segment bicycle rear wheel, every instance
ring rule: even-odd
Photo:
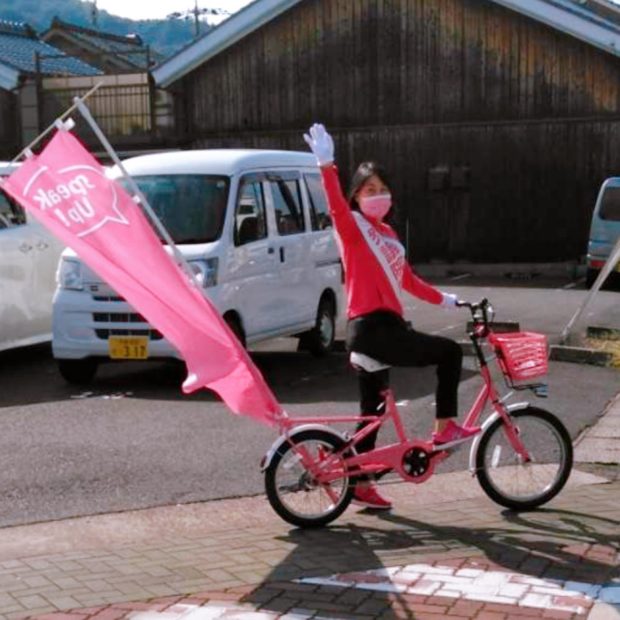
[[[351,502],[353,493],[342,457],[334,464],[344,472],[343,476],[329,483],[319,484],[303,465],[298,452],[288,443],[284,443],[275,454],[265,472],[265,484],[267,497],[272,507],[278,515],[291,524],[302,527],[319,527],[327,524],[341,515]],[[343,445],[343,441],[337,434],[318,429],[304,431],[292,436],[291,440],[296,447],[305,451],[318,464]]]
[[[481,486],[487,495],[498,504],[514,510],[525,510],[537,507],[551,500],[564,486],[571,472],[573,456],[572,443],[567,430],[557,417],[547,411],[530,406],[510,414],[521,441],[529,454],[531,460],[526,462],[516,453],[507,436],[503,419],[499,418],[487,428],[481,438],[476,457],[476,475]]]

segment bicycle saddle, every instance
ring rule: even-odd
[[[390,368],[390,366],[371,357],[361,353],[354,351],[350,353],[350,362],[354,367],[358,367],[366,371],[371,373]]]

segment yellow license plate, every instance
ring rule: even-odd
[[[142,336],[110,336],[108,341],[110,358],[115,359],[148,359],[148,337]]]

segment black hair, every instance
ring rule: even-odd
[[[360,209],[355,196],[362,186],[373,176],[377,176],[385,186],[391,189],[391,184],[384,168],[379,164],[373,161],[365,161],[359,165],[352,178],[348,194],[348,201],[352,210],[360,211]]]

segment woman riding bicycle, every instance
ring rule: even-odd
[[[351,355],[351,361],[358,375],[362,415],[376,415],[383,403],[382,392],[389,387],[389,366],[414,367],[437,366],[436,413],[433,442],[447,449],[479,432],[479,428],[464,428],[452,421],[457,415],[457,395],[462,363],[462,351],[457,343],[449,339],[416,331],[404,319],[400,295],[403,288],[409,293],[427,302],[448,307],[456,306],[457,296],[441,292],[415,275],[406,261],[404,249],[393,229],[384,221],[391,208],[391,193],[384,171],[372,161],[360,164],[353,178],[348,201],[343,197],[334,160],[334,141],[321,124],[314,124],[304,138],[317,159],[328,199],[329,209],[334,222],[344,267],[347,298],[347,349]],[[373,480],[357,479],[353,501],[368,508],[391,509],[391,502],[380,494]],[[374,449],[377,432],[366,437],[356,448],[362,452]]]

